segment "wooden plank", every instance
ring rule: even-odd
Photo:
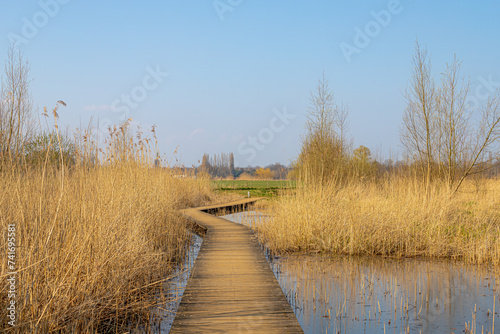
[[[183,214],[208,229],[204,240],[170,332],[174,333],[303,333],[300,326],[268,264],[256,237],[249,228],[209,214],[203,211],[212,212],[218,208],[245,206],[259,199],[255,198],[219,205],[184,210]]]

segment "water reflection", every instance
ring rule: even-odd
[[[305,333],[489,333],[493,331],[495,318],[498,326],[498,302],[495,287],[495,276],[490,267],[468,265],[447,261],[434,261],[414,259],[392,259],[376,257],[358,257],[311,255],[295,255],[278,258],[269,256],[270,264]],[[229,215],[224,218],[250,225],[263,223],[266,217],[254,212]]]
[[[492,312],[495,295],[495,276],[485,268],[441,261],[427,261],[411,259],[401,260],[370,258],[315,256],[289,256],[271,260],[271,266],[299,321],[306,333],[367,333],[378,332],[405,333],[409,332],[418,333],[464,331],[466,322],[470,332],[490,332],[493,324]]]
[[[203,240],[200,236],[193,234],[191,242],[185,256],[183,263],[178,266],[173,274],[174,278],[170,280],[166,283],[166,288],[169,302],[162,307],[160,307],[153,313],[160,316],[160,321],[152,331],[155,333],[169,333],[172,325],[188,280],[202,244]]]

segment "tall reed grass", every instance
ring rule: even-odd
[[[364,182],[352,182],[341,187],[337,185],[310,187],[299,187],[295,195],[280,198],[271,204],[272,216],[268,223],[259,225],[258,230],[261,239],[273,252],[308,251],[318,251],[354,255],[366,254],[373,255],[462,259],[474,263],[500,263],[500,180],[483,180],[481,186],[470,180],[458,194],[453,195],[443,183],[434,183],[428,192],[423,187],[422,183],[410,178],[394,176],[381,180]]]
[[[177,179],[163,168],[154,168],[144,157],[144,150],[134,149],[134,144],[124,160],[124,151],[105,155],[102,163],[80,161],[84,154],[74,161],[81,162],[67,167],[61,155],[55,163],[29,164],[3,163],[0,169],[0,222],[4,233],[10,223],[16,226],[15,248],[16,288],[16,327],[11,327],[4,316],[0,324],[0,330],[12,333],[87,333],[126,332],[139,324],[147,329],[154,320],[151,315],[152,306],[164,303],[168,298],[163,289],[176,264],[183,259],[183,254],[190,238],[187,223],[177,211],[181,208],[209,203],[212,195],[208,181],[191,179]],[[8,250],[7,233],[0,240],[2,256],[0,276],[4,283],[0,289],[0,298],[4,307],[9,302],[7,281],[9,269],[6,258]],[[118,142],[121,148],[128,148],[127,143]],[[62,143],[59,138],[51,138],[56,142]]]

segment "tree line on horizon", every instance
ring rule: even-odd
[[[211,155],[204,153],[200,166],[194,168],[196,174],[206,174],[213,178],[246,178],[269,179],[287,179],[290,169],[291,168],[277,162],[263,167],[257,166],[235,167],[234,162],[234,155],[231,151],[230,153],[223,153]]]
[[[403,114],[401,134],[401,142],[404,149],[404,160],[395,162],[389,159],[382,163],[373,158],[369,149],[363,145],[353,151],[350,141],[346,136],[349,110],[346,106],[337,104],[324,76],[319,80],[316,88],[311,94],[306,124],[307,134],[303,139],[301,151],[293,166],[293,177],[300,180],[307,185],[319,185],[333,182],[341,185],[352,180],[371,178],[375,179],[383,175],[391,174],[411,176],[422,182],[428,191],[432,182],[442,182],[453,193],[458,191],[465,179],[497,176],[500,172],[500,89],[490,96],[483,106],[472,106],[469,102],[470,82],[461,72],[461,63],[455,55],[452,62],[447,64],[438,81],[432,74],[430,57],[417,40],[412,61],[412,75],[404,94],[407,101],[407,106]]]
[[[428,185],[435,180],[443,181],[451,191],[456,192],[467,177],[491,177],[500,174],[499,144],[500,132],[500,92],[493,93],[483,106],[473,108],[468,102],[470,91],[470,82],[461,72],[461,62],[455,57],[445,68],[437,80],[432,74],[430,57],[417,40],[412,63],[412,74],[404,94],[407,104],[402,117],[401,142],[404,149],[404,159],[394,163],[390,158],[382,162],[373,157],[369,147],[363,146],[354,149],[348,136],[349,110],[347,105],[337,103],[324,75],[310,97],[311,104],[307,111],[306,134],[302,141],[302,148],[298,157],[289,167],[278,163],[263,167],[234,167],[234,153],[204,154],[200,166],[195,170],[216,178],[239,177],[244,173],[249,176],[262,178],[297,179],[310,184],[320,184],[332,181],[373,178],[389,173],[410,172]],[[0,89],[0,160],[33,165],[45,163],[72,165],[79,163],[91,165],[107,162],[99,160],[100,155],[118,161],[126,161],[133,156],[151,156],[151,145],[154,141],[157,161],[159,160],[155,129],[152,129],[153,139],[144,138],[140,129],[136,135],[132,133],[129,122],[110,128],[106,148],[99,147],[90,129],[77,130],[73,137],[60,131],[57,126],[58,108],[66,106],[64,102],[58,101],[55,108],[49,112],[45,107],[42,120],[38,120],[34,117],[29,85],[29,65],[23,58],[19,50],[11,48],[8,54]],[[47,121],[47,130],[43,130],[40,124],[53,115],[54,122],[52,130]]]

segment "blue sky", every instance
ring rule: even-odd
[[[0,60],[4,61],[11,41],[16,40],[31,66],[32,92],[37,114],[44,106],[51,107],[60,99],[68,104],[60,113],[62,123],[72,128],[99,119],[101,127],[131,117],[146,129],[156,123],[161,154],[171,157],[178,146],[177,160],[186,165],[197,164],[204,153],[234,152],[237,165],[265,165],[277,162],[287,164],[298,155],[311,91],[324,71],[338,103],[345,102],[350,108],[350,132],[355,146],[366,145],[375,153],[387,157],[400,151],[399,132],[405,101],[402,95],[411,73],[411,59],[416,38],[430,50],[436,79],[455,53],[463,62],[463,73],[471,77],[472,97],[481,101],[490,88],[500,83],[500,3],[493,1],[343,1],[292,1],[276,0],[271,2],[240,0],[200,1],[88,1],[66,0],[10,1],[1,0],[0,29]],[[357,49],[346,57],[341,45]]]

